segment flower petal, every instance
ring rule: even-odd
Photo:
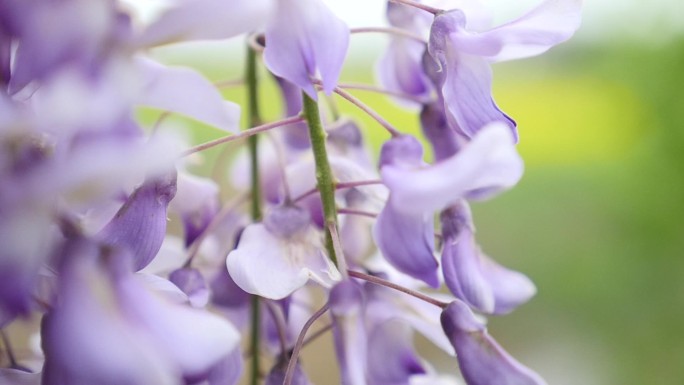
[[[400,271],[413,277],[422,280],[432,287],[439,287],[439,280],[437,274],[438,264],[434,256],[434,230],[430,214],[406,214],[396,209],[392,194],[386,206],[379,215],[373,228],[373,234],[376,244],[388,262]]]
[[[226,39],[243,33],[257,30],[264,24],[273,5],[271,0],[233,0],[229,1],[217,0],[190,0],[181,2],[176,6],[166,11],[145,30],[138,40],[138,45],[146,47],[181,41],[215,39]]]
[[[539,55],[552,47],[569,39],[579,27],[581,22],[581,14],[582,0],[546,0],[522,17],[486,32],[482,33],[482,38],[497,41],[501,48],[500,52],[488,57],[489,60],[496,61],[512,60]]]
[[[227,268],[232,278],[239,287],[249,293],[272,299],[282,299],[306,284],[309,278],[325,286],[329,286],[339,279],[339,273],[335,267],[314,243],[310,243],[313,239],[300,242],[280,238],[274,235],[262,224],[255,224],[246,227],[241,237],[238,247],[227,256]]]
[[[167,208],[176,191],[176,178],[175,172],[171,176],[164,178],[147,181],[132,194],[109,223],[95,236],[105,244],[126,250],[134,257],[134,270],[139,270],[147,266],[156,255],[160,248],[165,237],[167,218]]]
[[[367,355],[367,340],[364,322],[364,296],[360,286],[352,280],[347,280],[339,283],[331,289],[329,297],[330,309],[333,321],[333,335],[336,354],[340,369],[341,383],[352,385],[366,385]]]
[[[188,68],[180,68],[168,67],[148,59],[137,57],[136,64],[141,74],[143,84],[141,93],[138,98],[137,103],[143,105],[182,114],[215,127],[231,132],[237,132],[239,123],[240,107],[236,104],[225,100],[214,86],[199,73]]]
[[[421,169],[411,169],[389,165],[381,168],[382,180],[392,193],[392,202],[396,210],[408,214],[431,213],[442,209],[466,197],[477,199],[485,199],[513,186],[522,177],[523,163],[515,148],[510,132],[505,125],[499,123],[486,126],[460,152],[443,161]]]
[[[521,364],[501,348],[498,344],[487,332],[485,325],[476,319],[467,305],[459,301],[454,301],[446,307],[441,316],[442,327],[456,350],[460,369],[465,380],[468,385],[485,385],[500,384],[523,385],[545,385],[546,383],[540,376]]]
[[[393,318],[375,326],[370,333],[368,343],[368,376],[370,384],[379,385],[390,385],[409,384],[410,379],[413,375],[427,373],[414,349],[412,341],[412,331],[407,323],[397,318]]]
[[[337,83],[346,54],[349,42],[349,30],[345,23],[332,13],[321,0],[279,0],[275,17],[270,21],[266,29],[266,47],[264,51],[264,60],[267,67],[276,75],[286,79],[303,89],[312,99],[317,99],[316,92],[310,79],[318,71],[321,77],[324,92],[330,94]]]
[[[498,108],[493,100],[491,92],[492,86],[492,75],[489,63],[482,55],[488,53],[496,53],[500,48],[497,42],[490,39],[481,39],[476,34],[474,38],[464,29],[465,23],[465,15],[459,10],[442,13],[436,17],[431,29],[428,52],[441,68],[441,75],[439,81],[447,115],[452,128],[463,133],[466,137],[473,137],[481,128],[489,123],[497,121],[507,124],[515,134],[515,122]]]

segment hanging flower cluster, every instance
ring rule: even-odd
[[[8,0],[0,2],[0,329],[9,367],[0,368],[0,383],[60,385],[75,384],[235,384],[245,377],[252,384],[285,385],[310,383],[299,353],[312,338],[331,333],[341,379],[328,382],[350,385],[454,384],[483,385],[540,385],[544,380],[510,356],[486,331],[485,316],[507,314],[536,294],[535,285],[524,275],[500,265],[479,249],[468,201],[489,199],[514,186],[523,174],[523,162],[516,149],[518,135],[515,121],[498,108],[491,95],[491,63],[537,55],[570,38],[580,24],[581,0],[546,0],[516,20],[491,28],[488,11],[473,0],[446,0],[428,4],[411,0],[390,0],[386,8],[390,26],[351,29],[320,0],[188,0],[170,4],[149,24],[136,23],[117,0]],[[251,128],[239,132],[240,106],[225,100],[215,85],[190,68],[165,66],[145,55],[154,46],[199,40],[233,38],[246,34],[249,51],[244,80]],[[425,163],[423,144],[352,96],[338,82],[353,32],[387,32],[390,41],[377,67],[379,85],[364,88],[386,93],[408,109],[417,110],[425,139],[433,147],[434,163]],[[192,148],[160,126],[147,131],[133,114],[140,105],[179,114],[229,132],[228,136]],[[245,138],[250,146],[220,183],[187,172],[182,159],[205,149]],[[337,114],[331,97],[326,100],[332,113],[320,114],[320,93],[339,95],[372,116],[389,134],[376,165],[365,148],[364,131],[373,130]],[[256,73],[262,62],[281,92],[284,119],[261,124]],[[14,354],[7,327],[33,316],[41,319],[32,354]],[[440,374],[415,349],[411,339],[416,331],[454,358],[454,369]],[[178,222],[177,230],[167,229],[168,218]]]

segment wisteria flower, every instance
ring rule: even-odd
[[[460,370],[465,380],[468,385],[514,384],[519,385],[546,385],[545,381],[537,374],[517,361],[501,348],[498,344],[488,333],[485,325],[475,317],[467,305],[459,301],[454,301],[443,312],[441,316],[442,327],[456,350]]]
[[[274,74],[287,80],[301,88],[313,99],[318,99],[311,78],[319,73],[325,93],[330,94],[337,83],[347,51],[349,40],[349,30],[345,23],[334,15],[321,0],[278,0],[274,17],[266,25],[266,47],[264,51],[264,62]]]
[[[546,0],[524,16],[495,28],[481,32],[474,31],[468,28],[466,13],[458,9],[441,13],[436,16],[431,29],[428,50],[438,67],[437,85],[441,90],[447,116],[453,128],[468,137],[472,137],[483,127],[492,122],[501,122],[508,125],[516,137],[515,122],[497,107],[491,95],[492,74],[490,67],[491,62],[510,60],[528,57],[540,54],[571,37],[579,26],[582,0]]]
[[[283,206],[274,209],[265,219],[264,223],[254,224],[246,227],[242,234],[237,248],[227,255],[227,268],[236,284],[247,292],[272,299],[282,299],[312,280],[326,287],[330,286],[340,279],[340,273],[323,251],[320,235],[312,225],[308,212],[296,206]]]

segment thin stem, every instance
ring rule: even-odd
[[[214,86],[221,89],[235,87],[241,86],[245,84],[245,80],[241,78],[237,79],[233,79],[225,80],[218,81],[214,83]]]
[[[339,83],[337,86],[343,89],[351,89],[360,90],[378,93],[403,99],[414,102],[420,104],[427,104],[431,102],[429,99],[405,93],[394,91],[388,90],[375,86],[366,84],[354,83]]]
[[[287,368],[284,380],[282,385],[291,385],[294,374],[295,367],[298,360],[299,354],[303,345],[304,339],[308,330],[318,318],[320,318],[329,308],[329,304],[326,303],[325,305],[315,312],[303,327],[293,348]]]
[[[281,351],[284,354],[287,350],[287,330],[286,321],[282,312],[282,311],[274,301],[265,301],[266,306],[274,321],[278,335]]]
[[[162,123],[172,114],[171,111],[163,111],[159,116],[155,122],[152,128],[152,132],[153,134],[157,132]]]
[[[257,134],[274,128],[304,121],[304,118],[300,116],[294,116],[247,129],[237,134],[231,135],[207,142],[193,147],[181,153],[181,157],[183,157],[214,147],[221,144],[245,138],[251,137]]]
[[[355,215],[368,217],[373,218],[377,218],[378,214],[361,210],[345,208],[339,208],[338,211],[339,214]]]
[[[311,343],[324,334],[332,329],[333,325],[332,322],[313,333],[303,341],[302,346],[302,348],[306,346]]]
[[[339,182],[335,184],[335,188],[339,190],[340,189],[352,188],[369,185],[375,185],[384,183],[380,180],[364,180],[366,181],[343,182]],[[295,203],[304,199],[318,192],[318,188],[315,187],[305,192],[293,199],[294,204]]]
[[[381,278],[356,271],[350,270],[348,272],[349,276],[364,280],[372,283],[390,288],[404,293],[415,297],[438,307],[442,308],[446,308],[448,305],[448,303],[438,300],[421,293],[414,290],[409,289],[386,280]]]
[[[444,10],[429,6],[412,0],[387,0],[392,3],[402,4],[416,8],[433,14],[434,15],[444,12]]]
[[[351,28],[349,32],[353,34],[358,33],[384,33],[412,39],[422,43],[427,43],[426,39],[419,35],[407,30],[399,28],[393,27],[359,27],[355,28]]]
[[[325,145],[326,134],[321,123],[317,102],[310,97],[306,93],[302,93],[303,97],[303,108],[309,130],[316,170],[317,187],[320,193],[326,230],[325,234],[326,242],[326,249],[330,258],[335,265],[339,265],[338,264],[332,237],[328,225],[332,225],[336,226],[337,218],[334,192],[335,192],[333,177],[329,162]]]
[[[334,92],[354,105],[363,111],[374,119],[394,137],[400,136],[401,134],[398,130],[377,113],[368,106],[355,97],[339,87],[335,87]],[[321,86],[321,80],[313,80],[314,84]]]
[[[248,126],[252,127],[257,126],[262,123],[259,111],[258,96],[257,55],[254,49],[248,46],[247,49],[247,58],[245,78],[247,83],[248,115]],[[258,385],[260,374],[260,358],[259,353],[260,331],[260,298],[254,294],[251,298],[251,322],[250,345],[252,352],[252,356],[250,372],[250,385]],[[261,195],[258,160],[258,145],[257,136],[253,134],[249,136],[249,145],[251,176],[251,217],[254,222],[260,221],[262,216],[261,209]],[[241,132],[245,133],[250,130]]]
[[[337,256],[339,256],[338,261],[338,268],[342,276],[343,281],[349,277],[346,273],[347,269],[346,259],[345,259],[340,237],[335,224],[330,222],[328,225],[328,231],[330,232],[334,248]]]

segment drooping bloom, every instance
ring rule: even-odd
[[[517,361],[499,346],[497,342],[488,334],[486,327],[483,323],[477,320],[467,305],[457,300],[448,305],[441,314],[441,321],[443,329],[449,338],[456,351],[460,370],[465,380],[468,385],[490,385],[494,384],[527,385],[546,385],[545,381],[537,374]]]
[[[503,267],[482,252],[476,243],[474,233],[474,228],[470,214],[470,209],[465,201],[461,201],[456,205],[442,212],[441,217],[444,245],[442,257],[442,268],[446,285],[455,296],[480,312],[491,314],[504,314],[510,312],[519,305],[528,301],[536,292],[536,288],[530,279],[521,273]]]
[[[237,285],[247,292],[272,299],[282,299],[306,284],[311,279],[327,288],[340,279],[340,273],[323,251],[320,235],[311,223],[311,219],[307,211],[295,206],[281,206],[273,209],[266,217],[264,222],[247,226],[242,234],[237,248],[229,253],[226,262],[229,273]]]
[[[266,47],[264,51],[264,60],[266,65],[274,74],[287,80],[301,88],[313,99],[318,99],[311,78],[320,74],[324,91],[330,95],[337,83],[347,51],[349,40],[349,30],[345,23],[332,13],[321,0],[278,0],[275,13],[266,26]]]
[[[431,28],[428,50],[438,67],[436,82],[441,91],[447,116],[452,128],[471,138],[485,126],[492,122],[501,122],[508,125],[516,137],[515,122],[497,107],[491,95],[492,74],[490,67],[491,62],[517,59],[537,55],[570,38],[579,26],[582,0],[547,0],[525,15],[515,20],[484,32],[477,32],[470,29],[467,24],[467,15],[460,8],[437,14]]]
[[[392,185],[387,185],[392,192],[385,206],[379,215],[373,228],[373,233],[376,244],[386,259],[398,270],[415,278],[423,280],[430,286],[437,287],[439,283],[437,272],[438,264],[434,255],[434,230],[430,212],[413,212],[407,213],[396,203]],[[380,162],[382,174],[387,168],[414,169],[424,165],[422,158],[422,146],[415,138],[407,135],[392,139],[383,145]],[[404,179],[403,185],[407,185],[410,179]]]

